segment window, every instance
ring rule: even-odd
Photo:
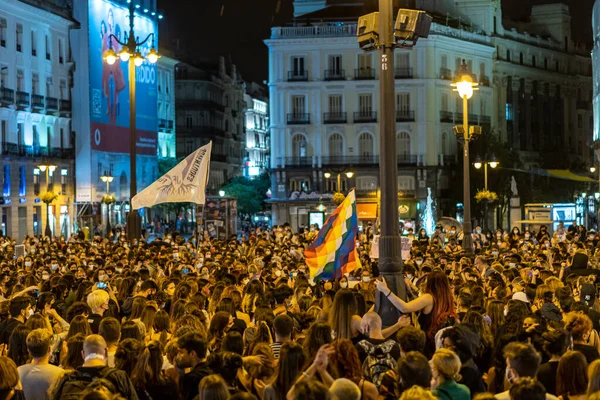
[[[61,192],[64,196],[66,194],[67,190],[68,170],[69,169],[61,169]],[[112,173],[112,169],[111,167],[111,172],[109,173]]]
[[[341,75],[342,67],[342,56],[340,55],[330,55],[328,60],[329,62],[329,69],[332,75]]]
[[[50,45],[50,40],[48,35],[46,33],[45,38],[45,44],[46,58],[47,60],[51,60]]]
[[[32,76],[32,94],[40,94],[39,91],[39,76],[37,73],[33,73]]]
[[[290,180],[290,190],[293,192],[308,192],[309,190],[309,180],[306,178],[295,178]]]
[[[480,77],[482,78],[486,77],[486,64],[483,62],[481,62],[479,67],[480,73]]]
[[[60,128],[59,133],[60,131],[60,145],[61,149],[65,149],[64,130],[63,128]]]
[[[26,196],[26,167],[24,166],[20,166],[19,169],[19,196]]]
[[[487,116],[487,103],[485,98],[481,97],[480,100],[480,111],[479,115],[483,116]]]
[[[34,195],[36,195],[36,196],[40,194],[40,172],[39,168],[35,168],[33,171],[33,175]]]
[[[332,157],[339,157],[343,156],[344,139],[340,133],[333,133],[329,138],[329,156]]]
[[[21,24],[17,24],[16,27],[16,48],[17,52],[21,52],[22,51],[23,33],[23,25]]]
[[[410,53],[406,52],[400,52],[396,54],[395,64],[396,62],[396,68],[405,69],[409,68],[410,66]]]
[[[360,115],[366,117],[371,116],[372,112],[372,94],[360,94],[359,97],[359,109]]]
[[[186,129],[192,129],[193,127],[193,117],[191,116],[187,116],[185,120]]]
[[[506,51],[506,60],[510,62],[511,60],[511,56],[510,51],[508,48]]]
[[[366,191],[372,191],[377,190],[377,177],[375,176],[362,176],[356,178],[356,184],[357,190]]]
[[[53,96],[52,95],[52,80],[50,77],[46,79],[46,92],[45,92],[47,97]]]
[[[0,137],[3,147],[7,140],[7,133],[8,135],[7,128],[7,122],[6,120],[2,120],[0,126]],[[2,148],[2,151],[4,151],[4,148]]]
[[[295,116],[299,116],[305,113],[305,98],[306,97],[302,96],[295,95],[291,97],[292,103],[292,114]]]
[[[17,139],[18,147],[21,148],[24,144],[24,124],[22,123],[18,123],[17,126]]]
[[[364,132],[359,135],[359,144],[358,142],[359,155],[361,159],[369,159],[373,154],[374,142],[373,137],[370,133]]]
[[[398,176],[397,180],[398,184],[398,190],[401,191],[411,191],[415,190],[415,178],[411,176]]]
[[[22,70],[19,70],[17,73],[17,91],[24,91],[24,74]]]
[[[36,33],[33,29],[31,32],[31,42],[32,56],[37,56],[37,48],[36,37]]]
[[[372,69],[372,54],[368,53],[360,53],[358,57],[358,68],[361,70],[368,70]]]
[[[520,53],[519,57],[519,61],[520,65],[523,65],[524,63],[524,57],[523,53]]]
[[[582,129],[583,127],[583,118],[581,114],[578,114],[577,117],[577,125],[579,129]]]
[[[341,114],[343,110],[342,99],[342,95],[329,95],[329,113],[336,115],[337,115]]]
[[[449,105],[448,101],[449,101],[448,95],[447,93],[443,93],[441,97],[441,110],[444,111],[449,111]]]
[[[544,69],[548,69],[548,59],[546,58],[544,58]]]
[[[447,55],[442,55],[441,58],[441,68],[444,69],[448,69],[448,59]]]
[[[513,121],[514,119],[514,112],[513,105],[509,103],[506,103],[505,112],[505,119],[508,121]]]
[[[292,66],[293,76],[304,76],[305,72],[305,58],[301,56],[296,56],[292,57]]]
[[[396,96],[396,109],[397,113],[403,115],[407,115],[410,111],[410,93],[397,93]]]
[[[11,186],[10,169],[10,165],[8,164],[4,164],[3,169],[3,196],[6,197],[10,197],[11,195]]]
[[[61,79],[59,88],[60,92],[60,99],[64,100],[68,100],[69,96],[68,97],[68,92],[66,86],[66,81]]]
[[[449,155],[449,148],[448,135],[445,131],[443,134],[442,132],[441,145],[441,151],[442,155]]]
[[[306,137],[301,134],[295,134],[292,139],[292,154],[294,158],[303,158],[307,157],[307,144]]]
[[[411,153],[411,142],[410,135],[406,132],[397,132],[397,154],[399,158],[407,158]]]
[[[59,39],[58,41],[59,59],[59,63],[62,64],[64,63],[63,44],[63,43],[62,39]]]
[[[2,47],[6,47],[6,39],[7,35],[6,31],[7,27],[7,20],[4,18],[0,18],[0,46]]]
[[[46,146],[49,148],[53,147],[52,144],[52,130],[50,126],[47,126],[47,133]]]
[[[37,127],[37,125],[32,125],[32,143],[34,148],[36,148],[40,146],[39,135]]]
[[[0,86],[5,87],[7,84],[8,70],[8,66],[2,65],[0,65]]]
[[[48,171],[48,183],[47,181],[48,186],[48,190],[52,192],[53,190],[54,192],[54,174],[56,170],[50,169]]]
[[[560,72],[560,64],[558,60],[555,62],[555,66],[556,72]]]

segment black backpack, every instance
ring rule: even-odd
[[[375,345],[366,340],[362,340],[357,344],[363,349],[367,355],[363,363],[362,369],[364,377],[369,380],[377,386],[380,386],[386,372],[395,370],[398,362],[391,356],[391,352],[396,343],[392,340],[388,340],[380,344]]]
[[[64,400],[75,400],[79,399],[86,388],[99,379],[102,379],[102,385],[107,387],[111,393],[116,393],[116,389],[113,383],[107,378],[112,374],[120,370],[110,367],[106,367],[101,370],[100,374],[92,374],[78,370],[74,372],[67,374],[63,377],[58,385],[54,398]]]

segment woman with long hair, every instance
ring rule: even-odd
[[[594,393],[600,392],[600,360],[596,360],[589,365],[587,373],[588,379],[588,386],[587,393],[589,397]]]
[[[26,364],[30,361],[30,356],[28,352],[26,344],[26,340],[27,336],[31,331],[26,325],[20,325],[15,328],[10,336],[8,346],[8,352],[7,356],[13,360],[16,363],[17,367]]]
[[[145,347],[141,341],[134,339],[125,339],[120,342],[118,346],[117,350],[115,354],[115,366],[116,368],[126,372],[130,377],[136,364]]]
[[[153,327],[153,332],[151,336],[151,340],[156,340],[160,342],[164,347],[172,337],[171,332],[171,320],[167,312],[163,310],[159,310],[154,317]]]
[[[163,347],[161,343],[157,341],[151,341],[143,350],[131,374],[131,380],[135,387],[139,399],[145,399],[147,400],[165,398],[178,398],[178,387],[173,381],[169,380],[162,369],[163,363]]]
[[[79,316],[74,317],[70,324],[70,327],[67,334],[66,338],[67,340],[75,335],[79,333],[84,334],[85,338],[86,337],[92,334],[91,328],[89,323],[88,318],[82,315],[77,315]]]
[[[80,333],[73,336],[66,341],[65,353],[61,357],[61,367],[67,372],[73,371],[82,366],[84,362],[82,354],[83,350],[83,344],[86,336]]]
[[[588,378],[587,374],[588,364],[583,354],[577,351],[567,351],[561,358],[558,365],[556,384],[556,395],[563,400],[587,400],[587,396]]]
[[[250,355],[255,356],[259,356],[263,359],[261,364],[253,364],[248,367],[247,371],[251,381],[251,393],[262,399],[264,395],[264,390],[267,385],[272,383],[276,371],[277,361],[276,361],[272,350],[269,345],[265,343],[261,343],[254,347],[253,351]]]
[[[569,333],[563,329],[556,329],[545,332],[542,336],[543,342],[543,349],[546,354],[546,358],[549,358],[548,362],[541,364],[536,378],[543,384],[546,389],[547,393],[556,394],[556,380],[559,363],[561,357],[567,350],[571,343],[571,337]]]
[[[427,334],[426,356],[432,354],[434,349],[434,338],[436,333],[443,328],[452,325],[458,317],[453,294],[447,275],[441,271],[433,271],[427,275],[426,281],[423,294],[410,302],[406,302],[394,294],[388,287],[384,278],[379,279],[375,287],[397,308],[403,313],[409,313],[421,311],[419,318],[419,323],[422,330]]]
[[[350,340],[346,339],[337,339],[332,344],[335,351],[329,358],[328,362],[332,366],[332,370],[335,371],[336,378],[344,378],[348,379],[357,385],[363,394],[363,399],[370,400],[377,400],[379,393],[377,387],[372,383],[364,379],[360,359],[356,348]]]
[[[474,328],[480,339],[480,344],[474,355],[473,359],[479,370],[485,372],[491,367],[493,356],[494,339],[489,326],[480,313],[470,310],[465,315],[462,322],[470,324],[470,327]]]
[[[504,325],[504,309],[505,305],[503,301],[499,300],[492,300],[488,302],[486,310],[486,314],[491,321],[490,326],[490,330],[493,337],[497,338],[498,331],[500,326]]]
[[[233,318],[228,312],[224,311],[220,311],[215,314],[211,320],[208,332],[208,339],[209,343],[208,347],[211,352],[216,352],[220,350],[221,344],[224,337],[228,330],[231,326],[233,322]]]
[[[242,301],[242,311],[247,314],[251,317],[253,316],[256,308],[256,300],[261,297],[264,293],[264,288],[262,283],[257,279],[253,279],[246,285],[244,295]]]
[[[316,356],[319,350],[323,345],[330,344],[333,340],[333,332],[330,324],[317,322],[312,324],[308,331],[306,338],[303,344],[307,356],[308,364],[312,363]]]
[[[150,338],[153,333],[153,327],[155,316],[157,312],[157,308],[151,304],[147,304],[144,309],[140,318],[140,320],[144,325],[145,330],[146,334],[146,337]]]
[[[524,326],[524,322],[530,312],[526,304],[520,300],[512,299],[508,301],[505,310],[504,324],[498,329],[496,338],[506,335],[515,335],[521,339],[525,340],[526,332]]]
[[[306,363],[307,359],[306,355],[302,346],[293,342],[285,342],[281,348],[277,374],[273,383],[265,387],[263,400],[285,400],[287,394],[294,384],[302,372],[303,367]]]
[[[357,315],[356,300],[353,293],[350,289],[340,289],[335,295],[331,309],[329,312],[329,324],[335,333],[335,337],[341,339],[341,338],[350,339],[359,337],[361,317]]]
[[[212,374],[204,377],[200,382],[198,389],[198,400],[226,400],[230,397],[226,382],[224,380],[220,375],[216,374]]]

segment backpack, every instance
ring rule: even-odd
[[[388,340],[381,344],[375,345],[366,340],[362,340],[357,344],[368,354],[364,361],[362,367],[364,377],[369,380],[374,384],[379,387],[383,378],[385,373],[391,370],[395,370],[398,362],[392,357],[391,353],[396,342],[392,340]]]
[[[115,372],[119,371],[118,369],[106,367],[101,370],[99,375],[80,371],[78,370],[72,373],[67,374],[63,377],[58,385],[54,398],[58,398],[62,400],[76,400],[80,398],[82,393],[94,382],[99,379],[103,380],[102,384],[107,387],[111,393],[117,393],[114,384],[108,380],[108,377]]]

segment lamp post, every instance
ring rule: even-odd
[[[46,191],[47,193],[51,192],[50,188],[49,177],[50,173],[54,174],[54,172],[57,167],[56,165],[47,164],[43,164],[38,166],[40,171],[45,172],[46,180]],[[50,227],[50,208],[49,202],[45,202],[46,206],[47,215],[45,233],[44,231],[45,236],[50,237],[52,236],[52,231]]]
[[[463,159],[464,200],[463,247],[466,255],[473,255],[472,228],[470,204],[471,204],[470,193],[470,172],[469,149],[469,142],[474,138],[472,136],[481,134],[481,128],[473,126],[469,130],[468,119],[468,101],[472,96],[478,85],[473,77],[468,70],[465,60],[463,60],[460,70],[452,84],[455,89],[463,100],[463,126],[454,126],[454,132],[458,140],[463,142],[464,161]]]
[[[595,166],[591,166],[590,169],[589,169],[592,174],[594,173],[598,170],[599,175],[598,179],[599,187],[599,193],[600,191],[600,168],[598,168]],[[597,219],[598,217],[597,224],[597,229],[600,230],[600,206],[598,208],[598,212]],[[600,205],[600,201],[598,197],[594,196],[598,202],[599,204]]]
[[[106,236],[108,237],[111,229],[110,222],[111,209],[112,205],[110,190],[110,184],[113,180],[115,178],[106,171],[100,178],[106,185],[106,199],[105,203],[107,206],[107,215]]]
[[[488,164],[494,170],[500,163],[496,161],[482,161],[478,158],[474,164],[476,169],[480,169],[483,164],[484,170],[484,188],[487,192],[488,188]],[[487,226],[488,212],[488,204],[487,200],[484,204],[484,213],[485,217],[483,223],[483,229],[485,230]]]
[[[341,175],[343,172],[342,170],[341,172],[337,172],[337,192],[341,192]],[[354,174],[354,172],[350,171],[346,172],[345,173],[346,177],[348,178],[352,178]],[[325,172],[323,176],[327,179],[331,178],[332,174],[329,172]]]
[[[136,136],[136,68],[142,65],[145,59],[153,65],[157,62],[160,57],[154,45],[154,33],[150,33],[143,41],[136,41],[134,29],[134,15],[135,7],[133,1],[129,1],[129,32],[123,43],[113,33],[109,37],[109,48],[104,55],[104,59],[109,65],[113,65],[118,58],[123,62],[128,62],[130,112],[130,208],[132,204],[131,199],[136,195],[137,191],[136,182],[137,178],[136,169],[136,144],[137,140]],[[138,211],[131,208],[127,217],[127,234],[130,241],[137,239],[141,236],[141,219]],[[146,43],[152,37],[152,44],[151,48],[144,58],[140,51],[140,47]],[[117,55],[112,46],[113,40],[120,44],[122,48]]]

